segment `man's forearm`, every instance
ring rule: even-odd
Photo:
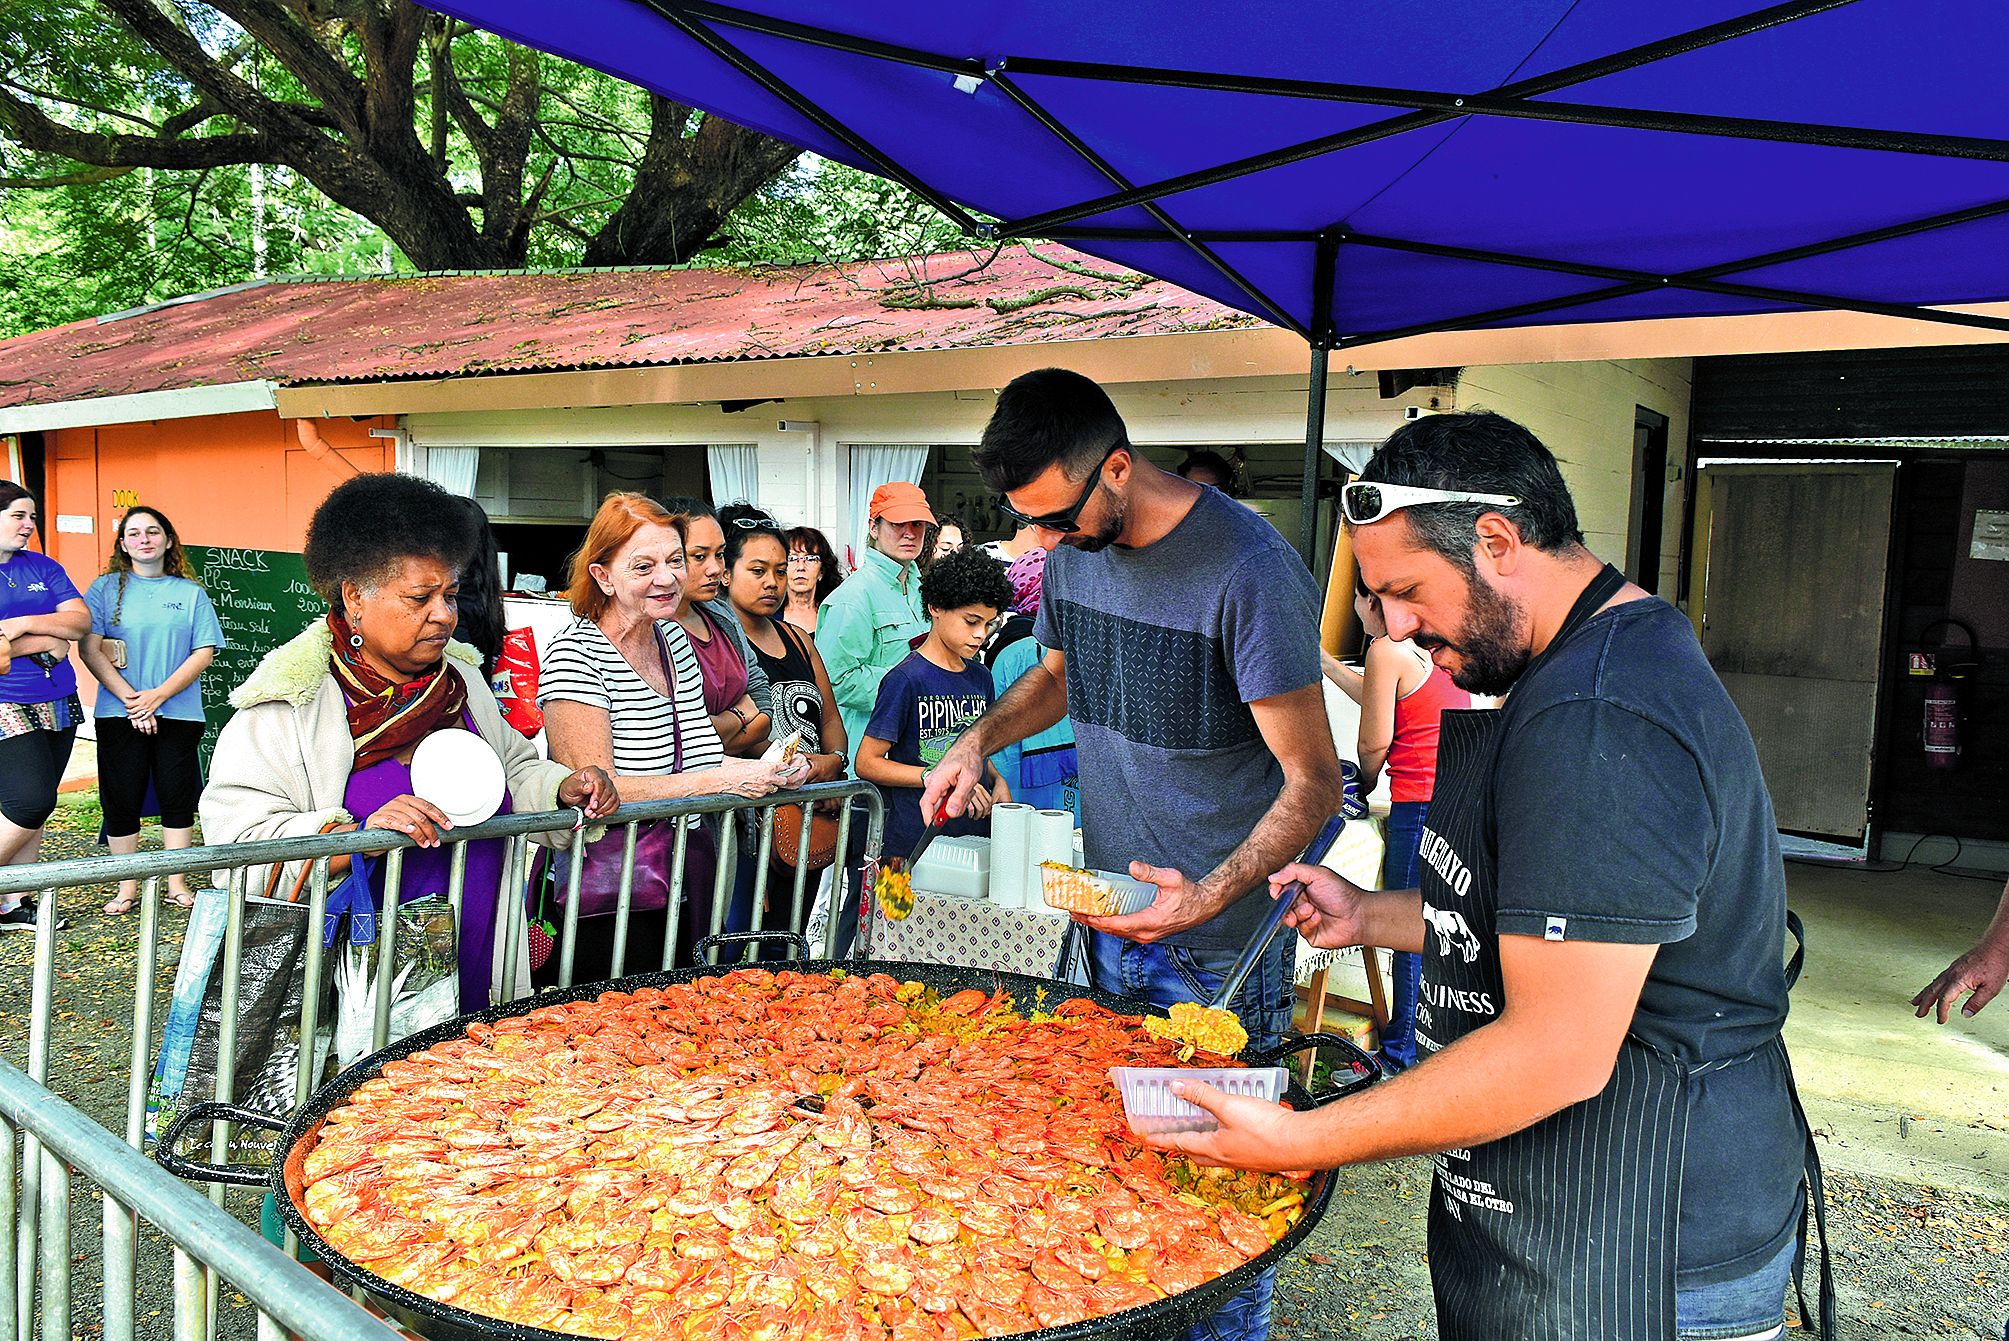
[[[1364,943],[1376,948],[1420,954],[1424,947],[1425,931],[1420,890],[1410,890],[1365,892],[1360,904],[1365,930]]]
[[[1419,1065],[1352,1098],[1313,1111],[1294,1121],[1290,1154],[1297,1167],[1331,1167],[1479,1146],[1519,1131],[1582,1099],[1576,1088],[1542,1066],[1542,1055],[1556,1040],[1523,1038],[1508,1017],[1473,1032]]]
[[[1035,662],[1006,692],[992,708],[970,727],[964,736],[986,757],[1005,747],[1054,726],[1067,711],[1065,686],[1040,662]]]
[[[1329,818],[1338,811],[1342,798],[1342,784],[1336,766],[1329,776],[1321,769],[1294,777],[1289,775],[1269,809],[1244,841],[1215,870],[1200,881],[1202,892],[1215,913],[1228,907],[1250,889],[1267,881],[1269,874],[1298,859]],[[1312,854],[1313,861],[1323,854]]]

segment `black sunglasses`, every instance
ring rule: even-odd
[[[1064,534],[1071,534],[1080,531],[1079,517],[1099,484],[1108,460],[1117,452],[1131,449],[1127,440],[1120,440],[1108,449],[1089,476],[1081,491],[1070,507],[1060,512],[1033,517],[1013,507],[1006,495],[1000,494],[997,501],[1000,511],[1020,524]]]

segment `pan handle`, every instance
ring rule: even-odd
[[[271,1114],[229,1103],[205,1102],[193,1106],[181,1113],[157,1140],[154,1158],[165,1170],[185,1180],[248,1187],[263,1187],[269,1179],[270,1168],[247,1165],[217,1164],[189,1159],[176,1153],[178,1146],[192,1127],[220,1119],[275,1132],[284,1132],[286,1122]]]
[[[693,948],[693,963],[702,963],[708,950],[725,945],[753,943],[774,940],[788,942],[796,951],[797,958],[807,961],[812,957],[810,944],[804,935],[791,931],[776,930],[753,932],[724,932],[703,937],[697,940]]]
[[[1313,1107],[1319,1107],[1363,1090],[1381,1079],[1381,1072],[1374,1058],[1345,1035],[1327,1032],[1288,1034],[1274,1046],[1251,1053],[1243,1059],[1253,1066],[1279,1065],[1285,1057],[1309,1048],[1328,1047],[1337,1049],[1353,1074],[1344,1080],[1335,1080],[1327,1090],[1313,1097]],[[1342,1070],[1336,1065],[1331,1074],[1336,1077]]]

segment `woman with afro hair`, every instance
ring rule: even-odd
[[[331,492],[311,520],[304,556],[309,580],[331,609],[290,642],[271,652],[229,699],[236,712],[220,733],[200,811],[206,840],[217,844],[367,829],[388,830],[410,838],[400,888],[402,901],[448,892],[451,862],[441,843],[454,824],[439,807],[413,794],[410,759],[421,741],[438,730],[470,730],[500,757],[507,786],[498,814],[576,807],[599,819],[619,805],[614,785],[603,769],[547,763],[502,717],[472,648],[454,640],[460,576],[480,543],[471,511],[438,485],[404,474],[367,474],[349,480]],[[465,859],[459,932],[461,1010],[474,1011],[529,992],[527,972],[512,983],[501,982],[493,944],[507,845],[500,839],[472,843]],[[307,876],[305,862],[251,871],[252,889],[298,891]],[[384,896],[382,863],[357,857],[370,899],[380,906]],[[350,858],[330,861],[330,876],[350,876]],[[513,958],[527,967],[527,947]]]

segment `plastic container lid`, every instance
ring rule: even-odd
[[[1158,887],[1120,874],[1043,863],[1039,870],[1044,901],[1051,907],[1065,911],[1099,915],[1125,915],[1139,911],[1151,905],[1157,897]]]
[[[1277,1103],[1287,1086],[1289,1073],[1284,1067],[1244,1068],[1161,1068],[1111,1067],[1110,1076],[1122,1094],[1128,1126],[1139,1135],[1210,1131],[1218,1129],[1218,1121],[1211,1113],[1171,1093],[1173,1081],[1201,1081],[1231,1094]]]
[[[982,836],[938,838],[929,847],[911,873],[913,888],[937,895],[965,899],[982,899],[988,890],[990,866],[990,839]]]
[[[485,740],[461,728],[447,728],[425,737],[415,749],[410,765],[413,793],[440,808],[458,826],[478,824],[492,818],[500,807],[505,789],[505,777],[501,760]]]

